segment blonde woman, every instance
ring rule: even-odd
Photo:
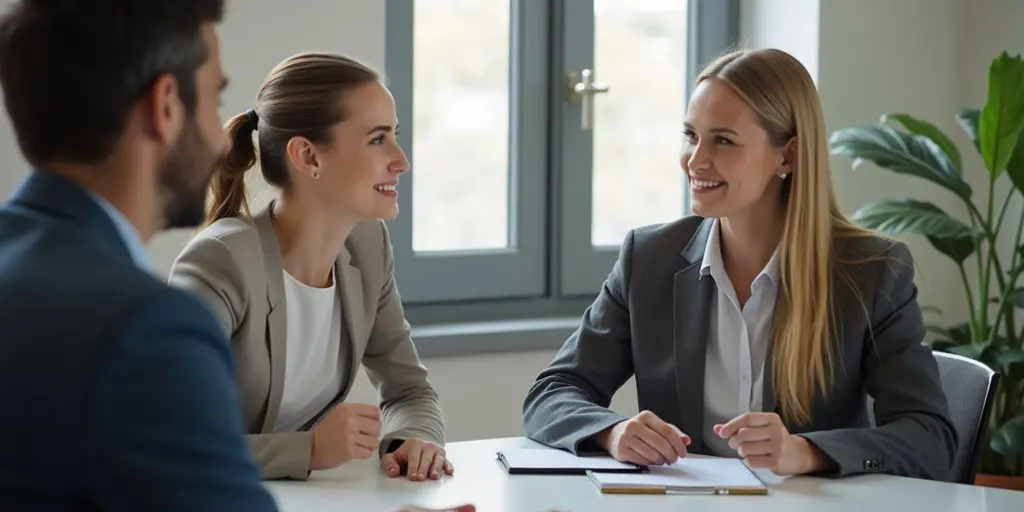
[[[947,478],[957,444],[932,352],[922,344],[924,332],[911,255],[905,245],[852,225],[837,209],[828,166],[827,135],[818,95],[809,74],[795,58],[777,49],[732,52],[711,63],[697,79],[686,117],[681,165],[689,180],[694,215],[663,225],[639,228],[626,236],[617,261],[594,304],[584,313],[581,325],[530,389],[524,407],[526,434],[534,440],[580,454],[607,452],[618,459],[644,465],[670,463],[690,452],[743,458],[749,465],[785,475],[810,474],[841,476],[863,473],[882,473],[941,480]],[[613,395],[631,376],[635,378],[641,414],[623,418],[607,408]],[[866,394],[873,397],[877,426],[870,426],[865,407]]]

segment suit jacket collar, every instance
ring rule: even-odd
[[[705,218],[700,223],[681,253],[687,262],[687,266],[701,263],[712,229],[715,224],[715,220],[710,218]]]
[[[707,238],[701,264],[701,275],[710,275],[718,281],[725,274],[724,261],[721,249],[721,242],[720,219],[714,219]],[[759,273],[755,281],[761,280],[762,276],[767,277],[777,288],[780,282],[780,250],[776,248],[766,265]]]
[[[135,264],[130,250],[111,218],[97,202],[92,198],[87,190],[67,177],[51,172],[35,170],[31,173],[13,193],[12,203],[34,211],[38,213],[75,224],[92,235],[94,239],[107,248],[117,257],[130,264]]]

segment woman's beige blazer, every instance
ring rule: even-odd
[[[270,433],[281,403],[285,376],[287,307],[283,287],[283,268],[278,241],[271,221],[270,206],[256,213],[251,219],[235,218],[221,220],[204,229],[191,240],[173,264],[169,278],[170,284],[192,291],[208,305],[231,340],[236,359],[237,384],[248,441],[266,479],[288,478],[303,479],[308,478],[312,439],[311,429],[350,392],[361,361],[372,384],[378,389],[382,411],[382,453],[392,441],[417,438],[444,445],[443,421],[438,399],[413,344],[393,274],[394,260],[387,229],[382,221],[366,221],[356,227],[345,242],[334,268],[344,314],[342,342],[352,364],[347,379],[334,401],[297,433]]]

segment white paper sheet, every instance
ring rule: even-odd
[[[590,477],[602,490],[655,489],[686,491],[724,492],[732,489],[739,490],[766,489],[765,485],[740,459],[714,458],[683,458],[670,465],[649,466],[649,472],[636,474],[592,473]]]

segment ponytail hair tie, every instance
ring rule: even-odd
[[[252,126],[255,131],[258,126],[259,118],[257,114],[254,109],[250,109],[245,113],[249,122]]]

